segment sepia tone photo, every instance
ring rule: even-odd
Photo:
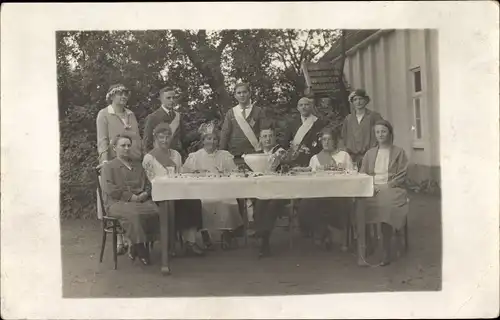
[[[442,249],[439,72],[438,30],[431,29],[236,29],[204,30],[171,29],[167,30],[142,30],[56,31],[57,76],[60,140],[60,218],[63,298],[270,296],[370,292],[430,292],[442,290]]]

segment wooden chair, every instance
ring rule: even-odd
[[[103,215],[102,218],[102,238],[100,256],[100,263],[102,263],[106,242],[107,234],[109,233],[112,235],[113,251],[114,270],[118,269],[117,268],[117,256],[118,258],[117,249],[117,236],[120,234],[124,234],[124,231],[119,222],[117,218],[112,217],[108,216],[104,204],[103,193],[100,181],[101,170],[100,166],[95,169],[95,174],[97,185],[99,197],[99,204],[101,207]]]
[[[380,228],[375,223],[367,224],[366,231],[366,242],[367,240],[366,250],[370,252],[370,245],[374,251],[374,243],[380,238],[381,234]],[[409,244],[408,217],[406,217],[404,226],[401,231],[394,232],[394,235],[397,237],[401,236],[400,232],[403,231],[403,235],[405,253],[409,251]],[[354,229],[355,219],[350,218],[352,222],[349,222],[350,226],[348,229],[349,230],[348,239],[349,247],[355,240],[356,236],[355,238],[356,230]],[[409,206],[410,200],[408,197],[407,200]]]

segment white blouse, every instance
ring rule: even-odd
[[[167,169],[161,164],[157,161],[155,157],[148,153],[144,156],[143,161],[143,167],[149,180],[152,181],[155,177],[160,176],[166,176],[168,173]],[[176,168],[175,167],[176,172],[179,172],[182,165],[182,159],[180,153],[175,150],[170,149],[170,156],[172,160],[175,164]]]
[[[234,158],[228,151],[224,150],[218,150],[213,153],[209,154],[205,149],[202,148],[197,151],[190,154],[183,165],[182,170],[187,172],[196,170],[203,171],[208,171],[212,172],[217,171],[231,171],[237,169],[237,167],[233,160]]]
[[[353,164],[352,160],[350,156],[347,152],[343,151],[339,151],[332,155],[332,157],[337,164],[342,164],[346,170],[353,170]],[[321,165],[316,154],[310,159],[309,167],[312,169],[313,172],[318,170],[317,169],[322,166]]]
[[[376,159],[374,169],[375,176],[374,177],[374,184],[376,185],[380,185],[387,184],[388,182],[388,178],[389,174],[388,169],[389,167],[390,149],[381,149],[379,148]]]

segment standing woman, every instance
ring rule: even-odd
[[[370,98],[363,89],[358,89],[349,94],[349,101],[354,107],[353,112],[346,117],[343,123],[342,130],[342,140],[346,149],[357,168],[360,168],[364,154],[371,148],[377,145],[377,141],[374,136],[373,127],[376,122],[383,119],[379,113],[371,110],[366,107],[370,100]]]
[[[171,127],[169,123],[164,122],[157,125],[153,130],[153,149],[143,157],[143,166],[150,181],[157,177],[168,175],[168,168],[172,167],[176,173],[180,172],[182,164],[181,156],[179,152],[171,148],[173,135]],[[203,249],[196,243],[197,233],[202,227],[202,209],[200,200],[174,200],[175,212],[175,229],[181,232],[183,240],[186,245],[186,252],[190,255],[202,256],[204,253]]]
[[[142,144],[137,120],[133,112],[125,107],[128,101],[131,92],[123,84],[115,84],[110,87],[106,95],[106,100],[109,105],[105,108],[99,111],[96,122],[97,128],[97,144],[99,165],[101,166],[105,163],[112,160],[116,157],[115,151],[112,147],[111,142],[118,134],[125,134],[132,139],[132,143],[130,150],[130,155],[131,161],[140,161],[142,156],[141,147]],[[125,254],[126,248],[122,236],[119,236],[117,244],[118,254]],[[98,217],[102,218],[101,206],[98,204]]]
[[[357,200],[356,213],[358,232],[358,264],[362,266],[367,265],[364,258],[365,240],[365,223],[381,223],[384,251],[382,265],[388,265],[391,261],[391,243],[394,230],[398,231],[405,226],[409,207],[407,199],[407,192],[404,187],[406,180],[408,161],[407,157],[403,149],[393,145],[394,134],[392,125],[387,121],[381,120],[375,123],[374,130],[378,145],[367,152],[363,158],[362,165],[360,172],[365,173],[374,177],[374,196],[370,198],[362,198]]]

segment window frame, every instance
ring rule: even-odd
[[[425,113],[425,87],[423,74],[422,70],[420,66],[417,66],[410,69],[411,79],[411,88],[412,110],[412,131],[413,135],[412,140],[412,144],[414,149],[424,149],[424,142],[425,136],[424,125],[425,121],[424,117]],[[420,91],[416,92],[416,83],[415,78],[417,71],[420,76]],[[420,125],[417,127],[417,100],[419,101],[420,121]],[[420,131],[420,139],[417,135],[419,129]]]

